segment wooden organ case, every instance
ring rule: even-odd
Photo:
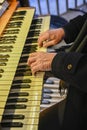
[[[38,122],[39,118],[40,106],[41,97],[43,80],[44,73],[39,73],[34,77],[31,73],[30,69],[27,65],[27,59],[29,55],[29,53],[36,51],[46,51],[46,49],[41,48],[38,48],[37,43],[37,39],[40,33],[48,29],[49,27],[50,18],[49,16],[43,17],[37,19],[33,19],[34,14],[35,10],[34,8],[17,8],[18,2],[15,0],[8,0],[9,6],[8,8],[3,14],[0,18],[0,130],[38,130]]]

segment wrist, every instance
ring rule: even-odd
[[[63,39],[65,36],[65,32],[63,28],[60,28],[60,32]]]

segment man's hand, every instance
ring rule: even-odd
[[[59,43],[64,37],[65,33],[63,29],[64,28],[60,28],[58,29],[54,29],[46,31],[42,33],[41,34],[38,39],[38,46],[41,47],[46,47],[55,45]]]
[[[34,52],[36,53],[31,53],[29,56],[27,63],[31,68],[32,74],[34,74],[38,71],[50,71],[51,69],[51,64],[53,59],[56,54],[57,53],[53,53],[41,52]]]

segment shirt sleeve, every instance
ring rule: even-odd
[[[70,43],[74,41],[76,38],[82,27],[84,23],[87,18],[87,13],[84,15],[80,15],[76,17],[75,18],[70,20],[70,22],[66,24],[63,28],[65,32],[65,38],[64,39],[66,43]]]
[[[82,91],[87,92],[87,54],[78,53],[74,52],[67,53],[65,52],[58,52],[58,53],[54,58],[52,62],[52,73],[57,77],[63,80],[69,84],[74,87],[76,87]]]

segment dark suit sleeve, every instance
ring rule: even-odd
[[[71,85],[75,87],[84,92],[87,92],[87,54],[78,53],[74,52],[67,53],[65,52],[58,52],[58,53],[54,58],[52,64],[52,71],[55,76],[65,81]]]
[[[70,22],[63,27],[65,32],[65,38],[64,39],[66,43],[70,43],[74,41],[76,38],[82,27],[84,23],[87,18],[87,12],[86,14],[82,16],[80,15],[75,18],[71,20],[70,21]]]

